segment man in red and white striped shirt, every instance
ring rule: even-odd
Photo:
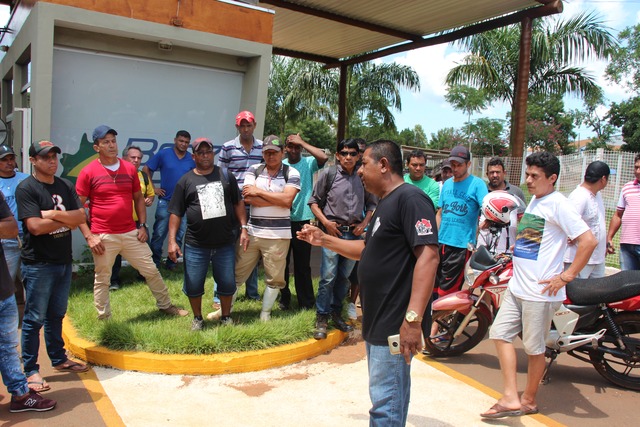
[[[607,237],[607,253],[611,254],[616,252],[612,241],[620,226],[622,226],[622,230],[620,238],[620,262],[622,270],[640,270],[640,153],[634,158],[634,169],[635,179],[625,184],[622,189],[616,210],[610,222]]]

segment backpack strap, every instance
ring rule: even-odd
[[[256,169],[254,172],[256,178],[260,175],[261,175],[264,170],[266,166],[266,164],[265,163],[261,163]],[[287,183],[289,178],[289,166],[285,164],[282,164],[283,168],[283,172],[285,183]]]
[[[327,168],[326,174],[324,176],[324,180],[318,182],[319,186],[318,191],[322,196],[322,197],[318,204],[321,210],[326,206],[328,193],[332,186],[336,178],[337,172],[337,165],[332,165]]]

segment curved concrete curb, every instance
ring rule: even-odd
[[[93,364],[112,367],[123,370],[130,370],[153,373],[197,375],[213,375],[257,371],[290,364],[305,360],[319,355],[331,350],[341,344],[348,334],[337,330],[330,332],[325,340],[318,340],[310,339],[306,341],[294,344],[289,344],[269,349],[256,351],[203,355],[182,355],[178,354],[168,355],[134,351],[118,351],[99,346],[78,336],[76,331],[69,319],[65,317],[63,321],[63,336],[68,350],[81,359]]]

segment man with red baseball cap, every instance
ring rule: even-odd
[[[263,142],[253,136],[256,126],[256,121],[252,112],[244,110],[238,113],[235,118],[235,125],[238,133],[237,137],[223,144],[218,157],[217,165],[231,173],[236,178],[239,189],[242,191],[245,176],[250,166],[261,163],[263,159],[262,150]],[[259,300],[260,298],[257,287],[257,267],[249,277],[246,284],[246,296],[252,299]],[[249,206],[247,206],[247,220],[249,217]]]

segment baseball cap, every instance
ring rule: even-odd
[[[447,168],[452,169],[451,167],[451,163],[450,163],[449,159],[447,159],[443,161],[442,160],[441,169]]]
[[[97,139],[101,139],[105,137],[108,133],[112,133],[113,135],[117,135],[117,133],[114,129],[107,125],[101,125],[97,127],[96,127],[93,132],[93,139],[94,143]]]
[[[201,144],[204,143],[208,144],[213,149],[213,145],[212,141],[208,138],[204,137],[201,137],[196,139],[191,143],[194,152],[198,150]]]
[[[604,176],[610,176],[610,169],[608,165],[604,162],[600,161],[594,161],[588,165],[585,174],[584,178],[589,182],[593,181],[594,182],[600,179]]]
[[[468,163],[471,159],[471,154],[465,146],[460,145],[453,148],[450,153],[450,157],[447,159],[449,163],[448,167],[451,167],[450,164],[451,161],[455,161],[459,163]]]
[[[4,145],[1,145],[0,148],[0,159],[5,157],[10,154],[16,155],[15,154],[12,148],[8,146]]]
[[[37,142],[32,143],[29,150],[29,157],[35,157],[39,155],[45,155],[49,153],[49,151],[53,151],[61,155],[61,149],[53,144],[52,142],[46,140],[42,140]]]
[[[281,151],[282,149],[283,143],[281,142],[279,137],[274,135],[269,135],[264,139],[263,144],[262,150],[263,152],[271,150],[277,151]]]
[[[253,114],[249,111],[245,110],[237,114],[235,120],[236,126],[240,125],[242,120],[245,120],[249,122],[254,122],[255,124],[255,118]]]

